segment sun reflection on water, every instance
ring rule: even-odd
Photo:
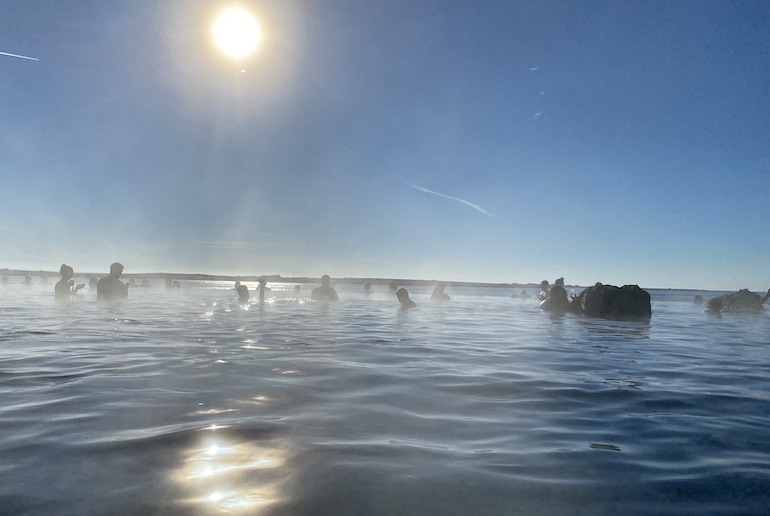
[[[237,412],[237,409],[230,408],[226,409],[210,408],[212,409],[202,409],[194,412],[194,415],[217,415],[225,413],[230,413]]]
[[[181,501],[185,504],[201,506],[204,510],[238,512],[245,514],[257,514],[272,504],[279,501],[278,482],[281,476],[281,468],[285,463],[285,452],[278,448],[263,446],[249,442],[235,442],[216,430],[226,428],[218,425],[210,425],[208,434],[197,446],[186,451],[181,466],[174,474],[174,478],[191,496]]]

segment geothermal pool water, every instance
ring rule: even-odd
[[[404,312],[380,285],[367,298],[358,285],[336,285],[341,301],[327,304],[309,301],[310,285],[297,294],[291,285],[272,284],[265,304],[239,305],[229,283],[183,282],[179,291],[133,288],[126,302],[102,304],[85,288],[72,303],[54,301],[53,284],[25,287],[16,279],[0,288],[0,511],[4,514],[418,514],[762,514],[770,505],[770,314],[711,317],[691,301],[695,292],[651,291],[653,315],[648,324],[543,314],[534,300],[510,299],[511,290],[491,288],[448,288],[449,302],[431,303],[429,288],[409,288],[417,307]]]

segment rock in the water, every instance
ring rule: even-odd
[[[642,320],[651,318],[650,294],[636,285],[626,285],[620,287],[598,283],[584,290],[578,297],[582,310],[583,315],[595,317],[601,317],[611,319],[621,319]]]
[[[747,289],[740,289],[742,290],[711,299],[707,304],[707,310],[714,313],[725,312],[758,312],[763,310],[762,298],[758,293],[751,292]]]

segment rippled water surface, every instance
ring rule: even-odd
[[[133,288],[127,301],[116,305],[97,303],[87,288],[71,303],[54,302],[53,285],[24,287],[16,281],[0,288],[0,513],[7,514],[432,514],[763,514],[770,508],[770,314],[712,317],[692,302],[692,292],[653,291],[653,319],[647,324],[542,314],[535,300],[511,299],[503,289],[453,289],[449,303],[430,303],[428,289],[409,288],[417,307],[403,312],[381,286],[367,298],[358,286],[338,285],[341,301],[328,304],[308,301],[310,286],[298,293],[277,283],[264,304],[238,305],[229,284],[188,282],[179,291]]]

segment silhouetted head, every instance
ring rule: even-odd
[[[388,285],[389,292],[394,293],[395,293],[398,289],[397,285],[395,281],[390,281]]]
[[[552,287],[551,291],[551,298],[558,301],[567,301],[567,292],[565,288],[560,285],[556,284]]]
[[[543,280],[542,282],[541,280],[540,286],[542,290],[547,290],[549,286],[549,282],[547,280]]]
[[[399,288],[396,292],[396,296],[399,301],[402,305],[409,306],[414,304],[409,297],[408,291],[404,288]]]
[[[264,287],[266,285],[266,281],[265,278],[261,277],[258,280],[258,284],[262,287]]]
[[[124,269],[123,265],[117,262],[114,263],[110,265],[110,277],[117,278],[115,279],[119,278],[122,274]]]
[[[25,274],[24,282],[25,284],[30,285],[32,284],[32,276],[28,274],[26,276]]]
[[[325,287],[328,287],[330,283],[330,277],[327,275],[323,275],[321,278],[321,285]]]
[[[693,302],[696,304],[703,304],[704,300],[702,296],[701,295],[698,295],[694,296]]]
[[[371,284],[367,282],[368,283],[365,283],[363,287],[364,291],[364,292],[369,293],[371,288]]]
[[[249,295],[248,288],[244,285],[239,285],[237,288],[238,295],[240,303],[241,302],[245,302],[249,300]]]
[[[67,280],[70,279],[74,275],[74,271],[72,267],[65,264],[62,264],[60,268],[60,274],[63,280]]]
[[[296,292],[300,292],[301,290],[301,286],[299,285],[295,285],[294,290]]]
[[[559,278],[555,280],[555,285],[564,286],[564,278],[562,277]]]

